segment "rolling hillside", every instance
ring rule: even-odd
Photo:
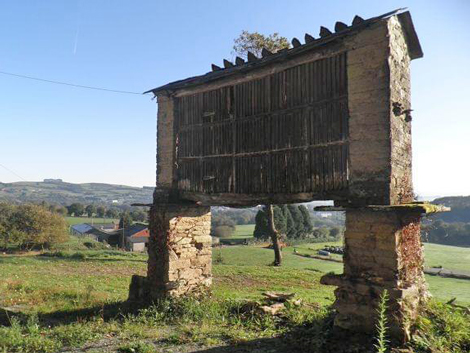
[[[128,205],[134,203],[152,203],[153,187],[143,187],[143,188],[120,185],[115,185],[99,183],[94,183],[76,184],[64,182],[58,180],[46,181],[42,182],[30,182],[0,183],[0,201],[21,202],[44,202],[66,205],[76,202],[87,204],[92,203],[124,205]]]

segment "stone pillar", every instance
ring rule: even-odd
[[[381,293],[386,289],[390,296],[388,315],[391,336],[403,340],[409,337],[410,326],[416,318],[420,305],[427,299],[427,291],[423,271],[423,252],[420,236],[420,213],[397,207],[383,207],[379,210],[372,208],[348,209],[346,213],[344,271],[343,275],[327,275],[322,278],[322,283],[339,286],[335,291],[336,299],[334,307],[337,311],[335,326],[352,331],[371,333],[375,332],[377,320],[377,309]]]
[[[131,284],[129,299],[143,301],[154,300],[170,296],[174,297],[202,290],[211,285],[212,281],[211,243],[212,239],[210,235],[211,220],[210,207],[191,205],[166,204],[162,205],[155,204],[150,211],[150,235],[148,251],[149,255],[147,278],[134,276]]]

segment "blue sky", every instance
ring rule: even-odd
[[[466,157],[470,150],[470,123],[468,106],[470,98],[470,33],[467,20],[470,13],[470,0],[434,1],[246,1],[160,1],[82,0],[14,1],[0,0],[0,71],[111,89],[141,92],[168,82],[208,72],[212,63],[221,64],[224,57],[230,59],[233,40],[243,29],[265,33],[279,32],[282,36],[303,38],[305,31],[317,36],[320,25],[332,28],[337,20],[350,23],[355,14],[368,18],[401,7],[409,7],[424,51],[424,58],[412,62],[413,140],[415,191],[422,195],[455,195],[470,194],[470,165]],[[40,180],[47,178],[61,178],[70,182],[101,182],[141,186],[155,184],[155,163],[156,105],[149,95],[128,95],[73,88],[0,75],[0,163],[15,173],[0,167],[0,181]]]

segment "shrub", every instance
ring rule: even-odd
[[[222,225],[214,228],[213,232],[212,232],[214,236],[222,238],[226,237],[230,237],[233,233],[235,229],[234,227],[223,225]]]
[[[24,249],[30,249],[34,247],[49,247],[52,245],[65,242],[68,238],[66,221],[63,217],[41,206],[29,204],[19,205],[14,205],[0,204],[0,214],[3,214],[0,218],[0,243],[4,248],[14,246]]]

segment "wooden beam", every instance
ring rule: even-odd
[[[226,206],[241,207],[254,206],[262,204],[283,204],[308,202],[318,200],[347,200],[347,190],[336,190],[336,191],[320,193],[304,193],[282,194],[246,194],[224,193],[218,193],[208,194],[186,191],[179,191],[180,198],[183,200],[192,201],[203,206]]]

